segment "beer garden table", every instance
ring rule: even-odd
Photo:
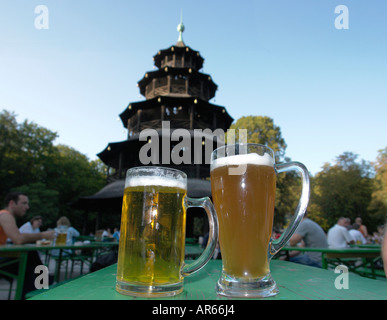
[[[188,259],[195,259],[201,255],[204,249],[198,244],[186,244],[185,247],[185,258]]]
[[[59,245],[61,246],[51,245],[46,246],[44,245],[29,244],[21,245],[0,245],[0,258],[11,258],[15,260],[11,263],[19,263],[18,274],[16,275],[10,274],[5,272],[0,269],[0,276],[5,275],[17,280],[17,286],[15,296],[15,300],[21,299],[22,290],[24,282],[24,278],[26,269],[28,252],[35,251],[44,251],[59,250],[59,255],[55,258],[57,258],[56,270],[55,275],[55,280],[59,281],[59,273],[60,267],[63,257],[63,251],[71,249],[72,250],[80,250],[87,249],[98,250],[106,248],[118,247],[118,243],[114,242],[91,242],[91,243],[75,245]],[[0,260],[0,267],[5,263]],[[6,264],[10,264],[8,261]]]
[[[286,252],[290,251],[311,252],[321,252],[322,262],[322,269],[328,269],[330,265],[335,267],[340,264],[343,264],[347,266],[350,272],[353,272],[363,276],[374,278],[380,276],[384,278],[385,276],[384,271],[378,270],[375,269],[374,264],[376,260],[381,259],[381,246],[360,245],[358,246],[354,246],[347,248],[334,249],[330,248],[315,248],[293,247],[286,246],[281,250]]]
[[[343,300],[387,300],[387,282],[363,277],[352,273],[348,273],[348,288],[336,288],[335,281],[339,275],[332,270],[326,270],[302,265],[282,260],[272,260],[270,264],[272,276],[276,281],[280,291],[278,295],[264,299],[273,300],[299,300],[303,299],[316,300],[322,299]],[[116,292],[115,287],[117,264],[102,269],[65,283],[55,288],[47,290],[42,289],[42,293],[30,298],[34,300],[159,300],[154,298],[150,299],[127,296]],[[228,298],[216,295],[215,288],[216,283],[220,276],[222,265],[221,260],[210,260],[206,266],[191,276],[185,278],[184,291],[175,297],[163,298],[161,300],[229,300]]]

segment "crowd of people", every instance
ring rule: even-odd
[[[57,222],[56,228],[52,230],[42,231],[40,229],[43,223],[43,216],[35,216],[18,228],[17,223],[17,219],[23,217],[29,208],[29,200],[26,194],[19,192],[12,192],[7,195],[5,199],[5,205],[4,209],[0,210],[0,245],[10,244],[21,245],[31,243],[37,243],[41,241],[51,242],[55,242],[55,237],[61,230],[66,229],[66,245],[70,245],[74,243],[74,239],[80,236],[80,232],[71,226],[70,220],[64,216],[60,217]],[[36,267],[43,264],[38,251],[29,251],[27,261],[27,266],[22,296],[31,291],[35,290],[35,281],[36,277],[35,270]],[[0,264],[5,265],[0,270],[13,274],[17,274],[19,267],[17,263],[11,263],[13,258],[0,257]],[[112,234],[109,228],[103,231],[103,241],[107,241],[110,239],[118,242],[120,233],[117,227]],[[52,256],[58,255],[59,250],[52,250]],[[69,254],[72,250],[64,250],[63,254]],[[51,281],[54,278],[50,277]]]
[[[290,252],[289,257],[289,261],[317,267],[322,267],[321,252],[303,252],[297,251],[297,247],[318,248],[331,248],[333,249],[348,248],[352,245],[358,245],[372,243],[383,244],[383,259],[385,267],[387,264],[387,245],[384,244],[387,240],[387,237],[384,237],[384,226],[378,226],[377,231],[370,235],[366,227],[363,223],[361,218],[357,217],[352,225],[350,219],[346,217],[340,217],[335,225],[330,228],[327,233],[315,222],[308,218],[307,211],[306,214],[289,242],[290,246],[295,247],[295,250]]]
[[[29,208],[29,200],[26,194],[18,192],[12,192],[7,195],[5,199],[5,208],[0,211],[0,245],[10,244],[21,245],[29,243],[36,243],[40,241],[55,241],[55,236],[61,228],[66,228],[66,245],[72,244],[74,238],[80,235],[79,231],[72,227],[69,219],[63,216],[58,219],[56,229],[44,231],[39,230],[43,223],[43,218],[40,216],[35,216],[19,228],[17,226],[16,219],[23,217]],[[43,265],[38,251],[28,251],[25,279],[22,294],[23,298],[27,292],[35,290],[35,280],[37,275],[35,271],[36,266]],[[6,265],[0,269],[11,274],[17,274],[19,267],[17,263],[11,263],[14,258],[0,257],[0,264]],[[53,280],[52,275],[49,279]],[[55,255],[54,249],[52,254]]]

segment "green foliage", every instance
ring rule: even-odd
[[[264,116],[248,116],[239,118],[235,124],[231,125],[230,129],[247,129],[247,143],[256,143],[265,145],[271,148],[276,154],[277,159],[276,160],[277,162],[283,160],[285,152],[287,146],[284,139],[282,137],[280,127],[276,126],[271,118]],[[238,142],[239,140],[239,132],[240,131],[236,130],[235,141]]]
[[[21,190],[29,194],[30,208],[25,217],[17,222],[20,224],[28,220],[35,215],[43,215],[45,227],[55,227],[57,219],[63,215],[68,216],[73,225],[81,229],[83,221],[83,211],[75,210],[69,205],[80,197],[95,193],[105,185],[104,167],[100,161],[89,161],[87,157],[79,152],[67,146],[61,145],[55,146],[54,141],[57,137],[56,133],[26,120],[22,123],[17,123],[15,114],[4,110],[0,115],[0,182],[0,195],[3,200],[5,195],[12,190]]]
[[[372,195],[372,199],[369,208],[370,213],[370,217],[377,223],[381,225],[385,223],[387,216],[387,147],[383,148],[385,149],[380,150],[376,160],[373,165],[375,172],[374,187]]]
[[[58,135],[44,128],[38,127],[36,124],[25,121],[19,125],[16,121],[15,115],[7,111],[3,111],[0,115],[0,182],[0,195],[4,196],[12,187],[25,184],[25,181],[46,181],[45,169],[51,156],[55,149],[52,143]]]
[[[319,216],[324,226],[329,227],[335,224],[340,216],[344,216],[350,218],[353,223],[356,217],[361,217],[366,225],[373,225],[373,221],[369,218],[368,209],[371,199],[373,188],[372,169],[369,163],[363,161],[357,161],[358,155],[348,152],[346,152],[337,157],[335,163],[332,165],[328,163],[324,165],[323,170],[317,174],[313,180],[313,185],[311,201],[310,212],[313,217]]]

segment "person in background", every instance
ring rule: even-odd
[[[59,229],[59,228],[64,227],[68,230],[67,231],[66,245],[72,245],[74,242],[74,238],[76,238],[80,236],[80,235],[79,231],[72,227],[70,221],[67,217],[63,216],[59,218],[57,222],[57,226],[56,230],[58,233]]]
[[[38,233],[40,232],[40,228],[42,224],[43,221],[42,216],[35,216],[29,221],[22,225],[19,229],[20,232],[23,233]]]
[[[384,225],[380,225],[378,226],[377,227],[377,231],[373,233],[373,235],[372,240],[377,244],[382,244],[383,242],[384,229]]]
[[[362,219],[359,217],[358,216],[355,220],[355,223],[359,224],[360,228],[359,226],[359,230],[363,235],[366,240],[367,239],[369,235],[368,236],[368,231],[366,226],[362,223]]]
[[[36,242],[37,240],[48,239],[50,240],[54,238],[55,231],[48,231],[36,233],[21,233],[18,228],[16,222],[16,218],[24,216],[29,207],[29,200],[26,194],[18,192],[8,193],[5,199],[5,208],[0,211],[0,245],[6,244],[7,238],[10,238],[14,245],[19,245]],[[24,284],[23,283],[22,298],[24,299],[26,293],[35,290],[35,281],[37,274],[35,274],[35,268],[39,265],[43,265],[37,252],[38,251],[32,251],[28,253]],[[1,269],[15,275],[19,272],[19,267],[18,263],[11,263],[15,259],[9,258],[0,258],[2,263],[5,262],[10,262],[7,266],[3,266]]]
[[[356,245],[357,244],[366,244],[367,242],[367,241],[361,232],[359,231],[360,225],[356,223],[354,223],[349,231],[349,233],[353,239]]]
[[[109,241],[112,237],[111,229],[109,228],[108,228],[104,230],[102,234],[102,241]]]
[[[344,217],[340,217],[337,222],[333,227],[328,230],[327,238],[328,242],[328,247],[331,248],[344,248],[348,247],[349,244],[354,244],[354,241],[349,233],[348,228],[350,224],[350,220],[349,219]]]
[[[303,242],[303,247],[314,248],[327,248],[327,237],[325,233],[321,227],[315,222],[307,217],[307,212],[306,212],[303,219],[298,227],[296,231],[289,241],[290,246],[295,246],[301,242]],[[322,267],[321,252],[306,252],[302,253],[297,251],[291,251],[291,255],[289,261],[316,267]]]
[[[41,232],[40,229],[40,228],[42,225],[43,221],[42,216],[34,216],[31,220],[23,224],[19,229],[20,232],[23,233],[37,233]],[[42,253],[40,252],[38,252],[39,256],[42,257]],[[10,238],[6,240],[9,242],[11,242]]]
[[[72,227],[70,221],[67,217],[63,216],[57,220],[57,226],[55,229],[56,234],[58,234],[60,230],[60,229],[64,228],[67,232],[65,245],[70,245],[74,244],[74,238],[78,237],[81,235],[80,234],[76,229]],[[62,249],[62,254],[63,256],[67,256],[73,254],[73,250],[71,249]],[[55,257],[59,256],[60,251],[59,249],[55,249],[51,251],[51,256]]]
[[[120,231],[119,228],[115,227],[114,230],[114,232],[112,236],[116,242],[119,242],[120,235]]]
[[[5,199],[6,208],[0,211],[0,245],[6,243],[7,237],[11,239],[12,243],[18,245],[18,244],[33,243],[39,240],[44,239],[48,239],[50,240],[54,238],[55,231],[47,231],[36,233],[21,233],[18,228],[16,222],[16,218],[24,216],[26,212],[29,208],[29,200],[26,194],[18,192],[14,192],[7,195]]]

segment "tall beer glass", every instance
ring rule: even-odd
[[[277,286],[270,273],[269,264],[270,259],[287,243],[301,221],[306,210],[309,199],[309,173],[303,164],[296,162],[276,165],[273,150],[263,145],[255,144],[225,145],[213,151],[211,158],[211,184],[213,200],[219,222],[219,238],[223,264],[222,273],[216,288],[218,294],[237,297],[265,297],[274,295],[279,292]],[[302,180],[302,190],[301,197],[292,222],[279,240],[271,240],[275,200],[276,182],[276,174],[281,172],[295,170],[301,174]]]
[[[194,199],[187,197],[187,177],[185,173],[175,169],[158,167],[138,167],[127,170],[123,200],[117,272],[116,290],[121,293],[136,296],[158,297],[173,296],[183,291],[183,277],[197,271],[205,265],[212,256],[218,240],[218,225],[215,211],[209,198]],[[205,249],[200,257],[192,263],[184,265],[185,247],[186,212],[189,207],[203,207],[207,213],[209,221],[209,240]]]

